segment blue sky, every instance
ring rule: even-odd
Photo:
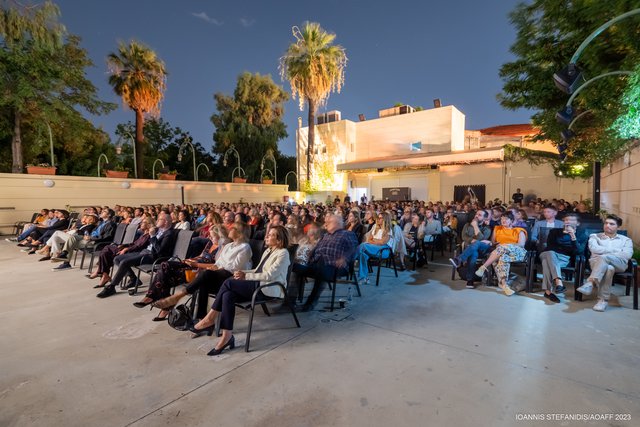
[[[509,49],[515,38],[515,32],[508,20],[508,14],[519,1],[513,0],[406,1],[352,0],[297,1],[261,0],[59,0],[62,21],[70,32],[79,35],[96,66],[87,72],[103,100],[121,103],[107,83],[106,54],[116,50],[118,41],[138,40],[153,48],[164,61],[169,73],[161,116],[174,126],[187,130],[206,147],[211,147],[214,129],[209,119],[215,108],[213,94],[217,92],[232,94],[239,74],[246,71],[270,75],[289,92],[289,84],[280,80],[277,62],[293,39],[291,27],[307,21],[319,22],[323,28],[336,34],[336,43],[345,47],[349,60],[342,94],[331,94],[325,110],[341,110],[343,118],[356,120],[361,112],[368,118],[377,117],[377,111],[399,102],[430,108],[434,98],[441,98],[444,105],[454,105],[466,114],[466,129],[478,129],[496,125],[528,122],[531,113],[527,111],[507,111],[497,103],[496,95],[502,89],[498,73],[500,65],[512,59]],[[300,115],[306,124],[307,112],[299,110],[297,101],[290,100],[285,107],[285,120],[290,136],[280,142],[281,152],[295,154],[294,130]],[[116,124],[134,119],[134,113],[120,108],[108,115],[91,119],[113,135]]]

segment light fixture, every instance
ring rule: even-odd
[[[129,189],[131,186],[130,182],[126,181],[125,181],[121,183],[121,187],[124,189]]]
[[[560,123],[564,124],[569,125],[573,119],[574,118],[573,109],[570,105],[567,105],[561,110],[556,113],[556,120]]]
[[[571,139],[577,135],[570,129],[566,129],[561,132],[561,136],[565,144]]]
[[[568,94],[572,94],[579,85],[582,74],[580,70],[575,63],[571,63],[560,71],[553,74],[555,84],[559,89]]]
[[[48,179],[46,180],[44,180],[43,183],[44,186],[50,188],[54,186],[55,185],[55,181]]]
[[[122,147],[121,145],[117,145],[115,148],[116,154],[119,155],[122,153]]]
[[[182,160],[182,154],[179,152],[177,156],[178,163],[179,162],[183,161]]]

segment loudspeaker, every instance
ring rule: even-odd
[[[439,108],[443,105],[441,105],[441,100],[438,98],[433,100],[434,108]]]
[[[365,121],[366,119],[364,114],[360,114],[358,115],[359,121]]]
[[[382,168],[378,168],[377,171],[379,173],[381,173],[385,170]]]

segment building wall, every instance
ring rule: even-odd
[[[188,204],[200,202],[237,202],[241,199],[246,202],[281,202],[288,190],[286,185],[243,184],[179,181],[169,181],[101,178],[97,177],[53,176],[18,174],[0,174],[0,224],[5,225],[30,218],[31,214],[43,208],[85,207],[92,205],[107,205],[112,206],[116,204],[136,206],[145,204],[168,203],[181,203],[181,188],[184,188],[184,201]],[[45,181],[53,181],[54,185],[50,187],[45,186]],[[1,228],[2,233],[10,231],[6,228]],[[122,188],[128,184],[131,188]]]
[[[628,153],[626,160],[624,156],[617,160],[609,166],[603,166],[601,184],[601,209],[619,215],[623,220],[623,228],[628,230],[629,237],[632,238],[636,247],[640,247],[640,147],[636,147]]]

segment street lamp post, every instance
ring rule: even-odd
[[[182,150],[188,145],[191,149],[193,157],[193,168],[194,180],[198,182],[196,167],[195,149],[193,145],[189,140],[185,138],[182,144],[180,145],[177,158],[178,162],[182,162]]]
[[[289,171],[285,176],[284,184],[287,185],[287,180],[289,175],[292,174],[295,176],[296,182],[297,184],[298,178],[297,173],[293,171]]]
[[[154,162],[152,168],[153,179],[155,180],[157,178],[155,172],[155,167],[157,162],[160,162],[161,165],[164,170],[165,166],[162,160],[158,158]]]
[[[261,180],[262,178],[262,173],[264,173],[265,169],[265,160],[271,160],[273,163],[274,169],[273,173],[274,177],[274,183],[277,184],[277,167],[276,160],[271,149],[269,149],[263,157],[261,161],[260,167],[262,172],[261,175]],[[271,171],[267,169],[270,173]]]
[[[240,174],[244,175],[244,171],[241,167],[240,164],[240,157],[238,152],[235,148],[234,144],[231,144],[229,148],[225,151],[223,161],[223,166],[227,167],[229,153],[230,154],[234,154],[236,156],[238,163],[237,167],[232,171],[232,182],[234,177],[236,170],[237,170],[240,177],[241,175]]]
[[[137,180],[138,176],[137,161],[136,156],[136,152],[135,141],[132,135],[128,132],[124,132],[124,135],[128,137],[133,149],[134,174],[134,175]],[[118,143],[116,146],[116,154],[119,155],[122,153],[122,144]]]
[[[197,175],[201,166],[204,166],[208,173],[209,172],[211,171],[205,163],[199,163],[196,169],[196,181],[198,181]]]
[[[50,148],[51,164],[52,167],[55,167],[54,150],[52,134],[51,128],[48,122],[44,121],[47,127],[49,135]]]
[[[101,162],[102,158],[104,158],[106,162],[106,164],[109,164],[109,160],[107,156],[104,154],[100,154],[99,158],[98,159],[98,168],[97,166],[98,171],[97,176],[99,177],[101,176],[100,172],[101,166]]]

